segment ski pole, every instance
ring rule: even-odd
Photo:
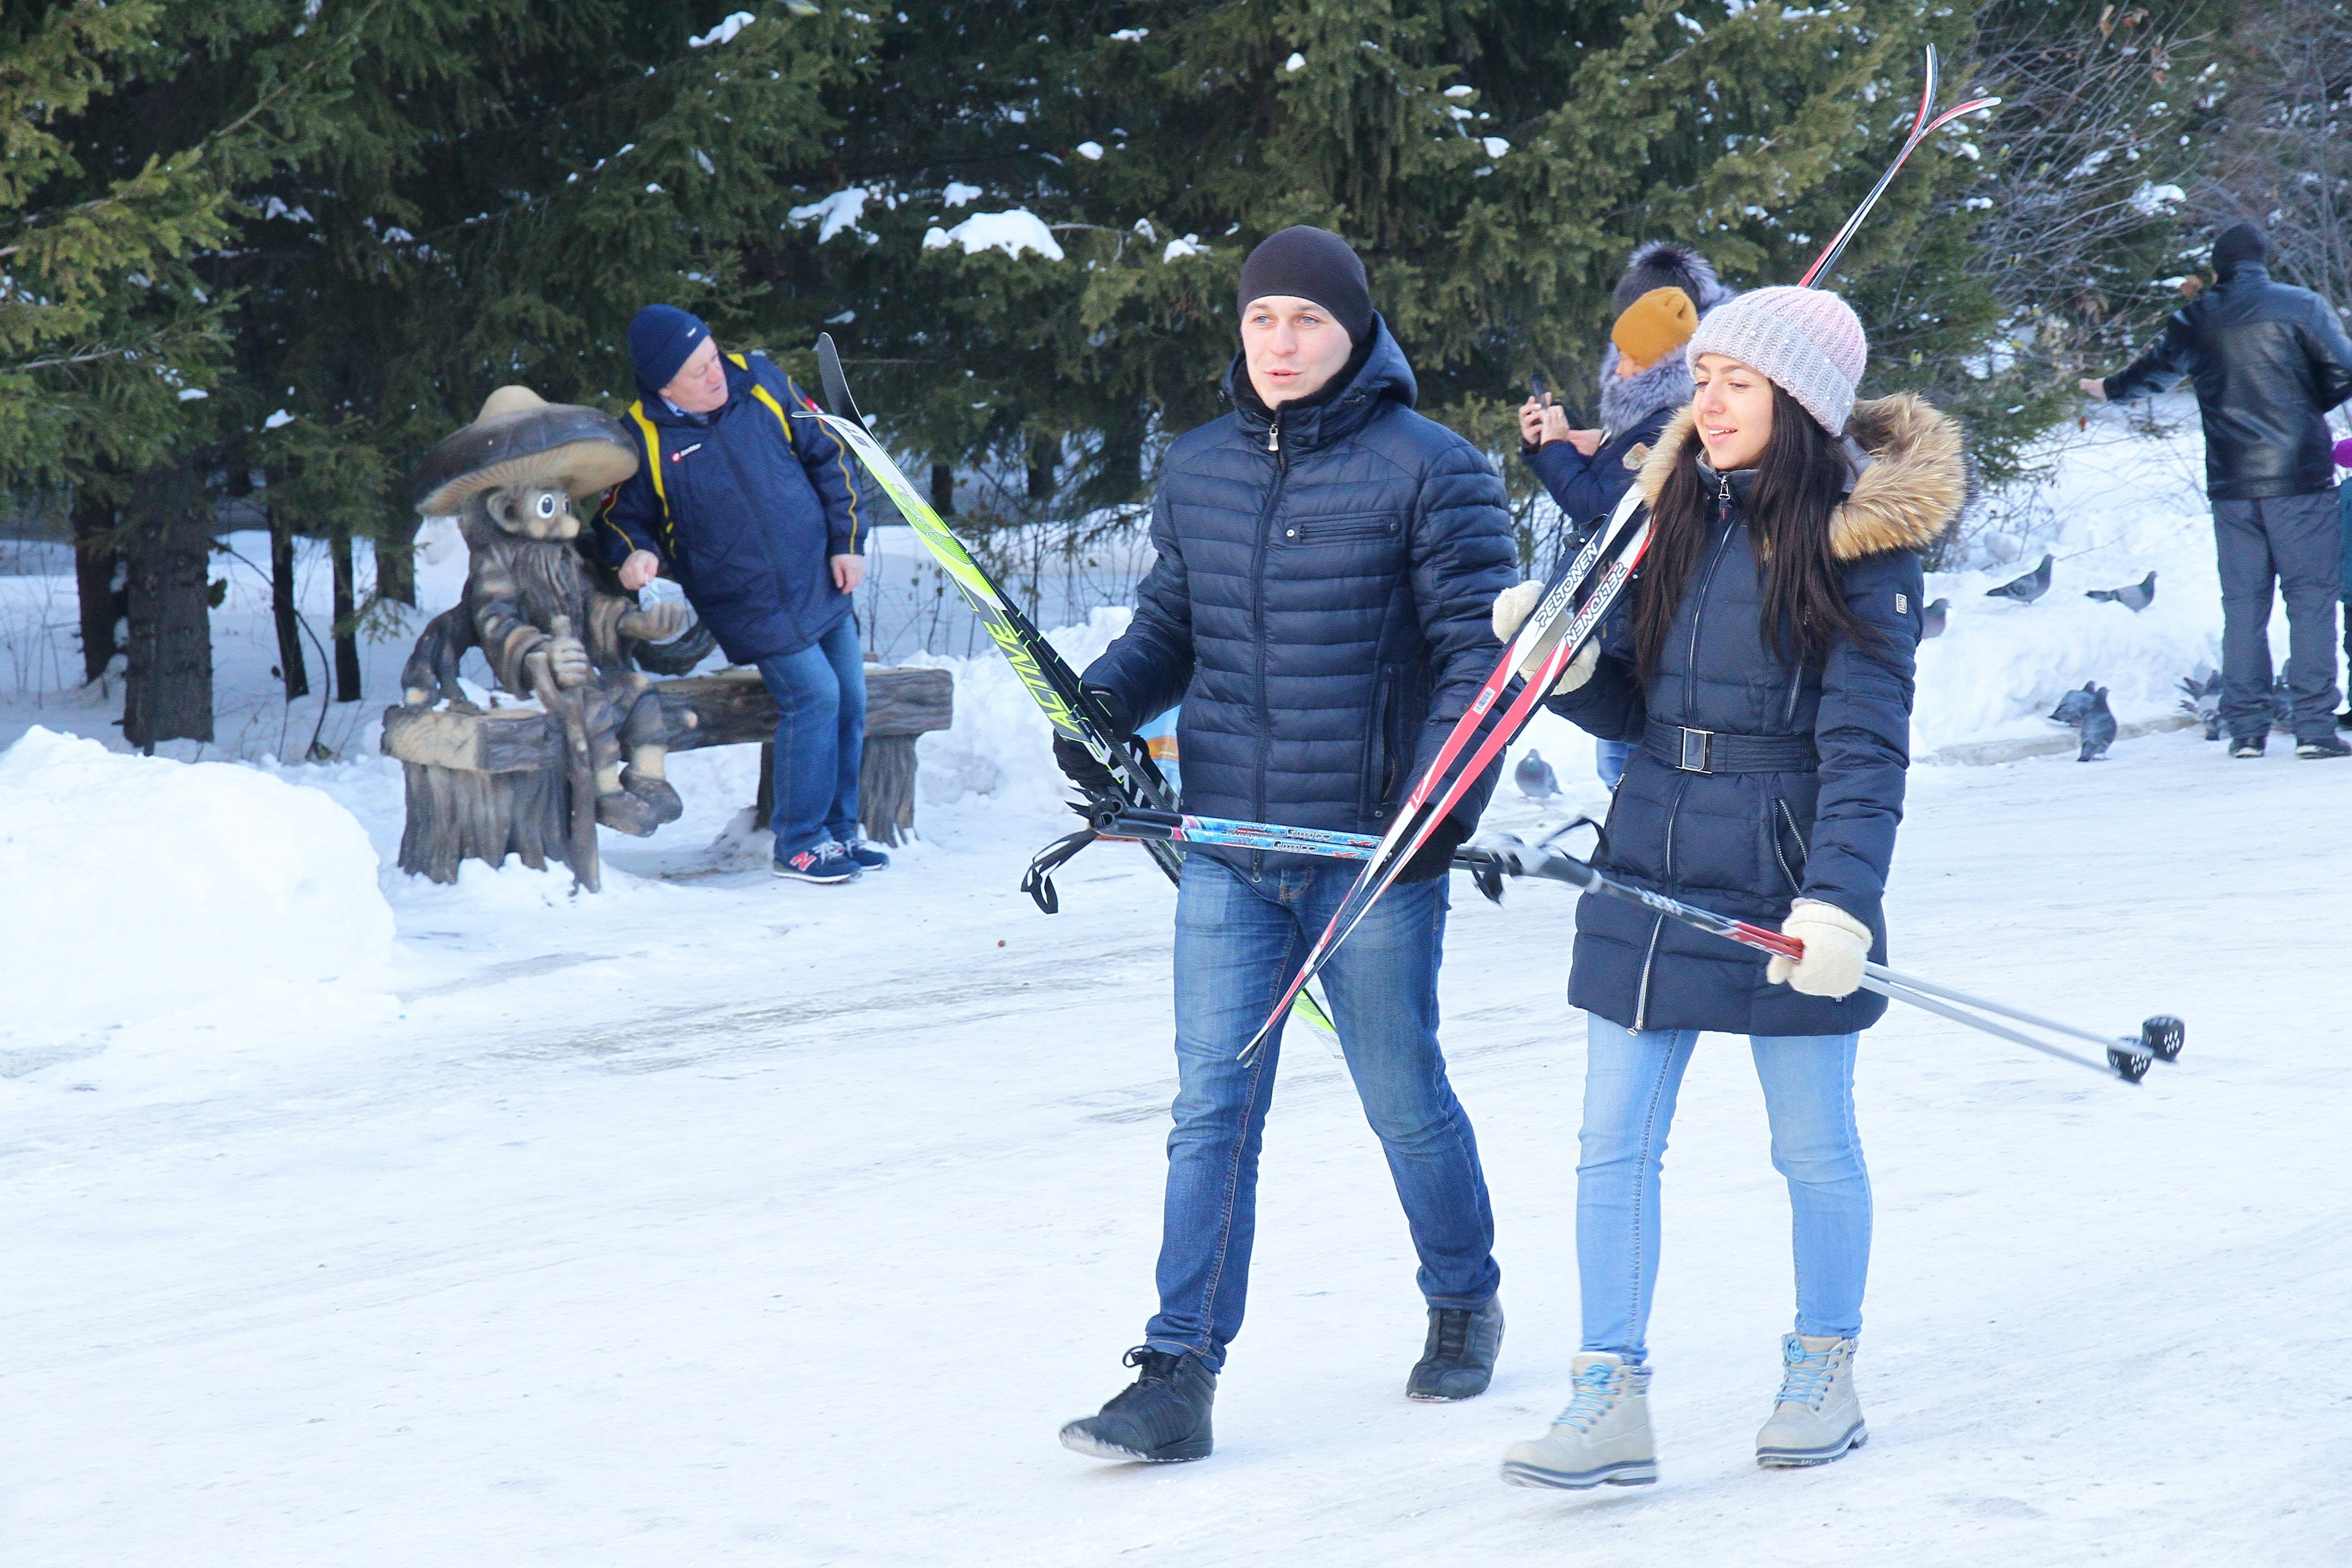
[[[2061,1059],[2138,1083],[2153,1060],[2176,1061],[2185,1040],[2185,1025],[2179,1018],[2162,1015],[2144,1021],[2138,1037],[2103,1036],[1887,970],[1881,964],[1864,963],[1864,988]],[[1505,873],[1564,881],[1588,894],[1617,898],[1755,950],[1791,959],[1802,958],[1802,942],[1780,931],[1689,905],[1668,896],[1620,882],[1549,842],[1531,847],[1514,837],[1497,835],[1479,845]],[[1971,1013],[1953,1002],[1961,1002],[2098,1043],[2107,1047],[2105,1065]],[[1600,826],[1581,816],[1553,837],[1587,825]]]
[[[1355,860],[1370,858],[1382,841],[1373,836],[1130,808],[1114,808],[1107,805],[1092,813],[1089,830],[1101,837],[1235,847]],[[1496,870],[1494,858],[1478,849],[1456,849],[1452,865],[1477,875]]]

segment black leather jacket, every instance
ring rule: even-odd
[[[2263,266],[2241,265],[2222,282],[2169,318],[2162,338],[2131,365],[2103,383],[2109,400],[2123,401],[2169,389],[2185,375],[2193,379],[2206,439],[2209,495],[2213,499],[2254,500],[2326,491],[2336,482],[2326,412],[2352,395],[2352,350],[2334,307],[2315,293],[2271,281]]]

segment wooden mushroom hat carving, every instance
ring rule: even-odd
[[[639,466],[635,444],[618,420],[603,411],[581,405],[551,405],[528,387],[508,384],[491,393],[475,421],[437,443],[421,461],[411,488],[415,508],[425,516],[456,515],[478,493],[506,489],[560,489],[576,500],[603,491],[630,478]]]

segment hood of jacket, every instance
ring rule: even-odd
[[[1601,426],[1612,438],[1642,426],[1655,411],[1678,409],[1689,404],[1695,395],[1695,383],[1684,353],[1678,349],[1633,376],[1621,379],[1615,372],[1622,355],[1612,342],[1605,348],[1600,363],[1598,411]]]
[[[1319,399],[1304,410],[1286,403],[1276,410],[1281,421],[1283,446],[1294,451],[1310,450],[1339,441],[1361,428],[1383,402],[1393,399],[1410,409],[1417,404],[1417,382],[1402,351],[1376,311],[1373,321],[1374,342],[1363,363],[1338,395]],[[1242,396],[1247,375],[1245,354],[1237,353],[1230,363],[1223,384],[1223,394],[1233,406],[1241,427],[1263,442],[1271,422],[1255,395]]]
[[[1856,402],[1847,426],[1846,441],[1864,456],[1846,498],[1832,516],[1831,542],[1833,557],[1843,563],[1897,549],[1922,550],[1936,541],[1958,516],[1969,500],[1969,479],[1958,423],[1914,393]],[[1654,505],[1670,473],[1696,439],[1694,409],[1685,405],[1666,426],[1635,480],[1647,503]]]

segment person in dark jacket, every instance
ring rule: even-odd
[[[1647,1410],[1646,1324],[1658,1260],[1661,1160],[1680,1081],[1701,1031],[1748,1035],[1793,1212],[1798,1315],[1782,1345],[1785,1378],[1756,1447],[1761,1465],[1833,1460],[1866,1436],[1851,1375],[1870,1244],[1871,1202],[1851,1092],[1860,1033],[1883,1015],[1885,999],[1858,990],[1865,962],[1887,951],[1883,900],[1903,806],[1923,580],[1919,553],[1949,523],[1964,500],[1965,474],[1957,426],[1911,395],[1856,404],[1866,344],[1859,321],[1835,294],[1766,288],[1713,311],[1688,345],[1698,393],[1664,431],[1638,480],[1655,533],[1633,589],[1555,687],[1551,706],[1591,732],[1640,743],[1612,808],[1596,863],[1624,882],[1798,936],[1802,960],[1770,959],[1623,901],[1580,900],[1569,1000],[1589,1015],[1577,1234],[1584,1328],[1572,1401],[1546,1436],[1511,1448],[1503,1473],[1517,1485],[1575,1488],[1655,1479]],[[1496,603],[1497,635],[1517,629],[1538,586],[1525,584]]]
[[[1183,809],[1193,813],[1378,835],[1501,656],[1486,608],[1513,576],[1515,552],[1500,476],[1470,443],[1414,412],[1416,380],[1370,300],[1362,263],[1337,236],[1302,226],[1271,236],[1248,257],[1241,277],[1242,352],[1226,374],[1234,412],[1175,440],[1161,463],[1152,523],[1157,562],[1139,588],[1133,622],[1083,676],[1128,729],[1179,703]],[[1139,1376],[1097,1415],[1065,1426],[1065,1445],[1104,1458],[1171,1461],[1207,1456],[1216,1379],[1243,1319],[1254,1236],[1255,1174],[1282,1036],[1277,1029],[1246,1062],[1240,1057],[1356,876],[1356,864],[1275,854],[1192,852],[1184,861],[1176,914],[1174,980],[1178,1069],[1155,1313],[1129,1361]],[[1492,1215],[1471,1123],[1451,1089],[1437,1037],[1436,980],[1447,906],[1444,873],[1493,787],[1490,768],[1322,971],[1332,1016],[1365,1113],[1382,1144],[1416,1249],[1431,1328],[1406,1393],[1418,1399],[1469,1398],[1486,1387],[1502,1332]],[[1081,786],[1098,795],[1110,781],[1080,748],[1065,743],[1056,754]]]
[[[723,355],[700,320],[671,306],[647,305],[631,324],[630,343],[640,394],[625,421],[639,441],[641,467],[607,504],[600,534],[632,593],[668,570],[733,664],[756,666],[779,710],[774,758],[773,863],[776,876],[837,885],[887,864],[887,854],[858,836],[858,806],[866,689],[851,596],[863,576],[866,519],[850,458],[815,419],[793,416],[815,407],[782,373],[760,354]]]
[[[2170,317],[2159,341],[2118,375],[2077,383],[2094,399],[2125,401],[2168,390],[2186,376],[2193,382],[2204,430],[2209,495],[2213,506],[2224,616],[2221,718],[2234,757],[2261,757],[2272,719],[2272,660],[2268,632],[2275,593],[2284,596],[2291,629],[2287,677],[2299,757],[2330,759],[2352,754],[2335,732],[2336,618],[2341,556],[2327,411],[2352,396],[2352,349],[2335,308],[2315,293],[2270,281],[2262,231],[2241,223],[2216,237],[2211,258],[2216,284]]]
[[[1612,296],[1616,318],[1598,368],[1600,428],[1575,430],[1552,397],[1532,398],[1521,408],[1522,454],[1579,538],[1615,508],[1671,416],[1689,402],[1694,387],[1683,350],[1701,316],[1731,296],[1704,256],[1669,242],[1651,240],[1635,249]],[[1632,749],[1618,741],[1595,741],[1598,775],[1613,791],[1622,776]]]

